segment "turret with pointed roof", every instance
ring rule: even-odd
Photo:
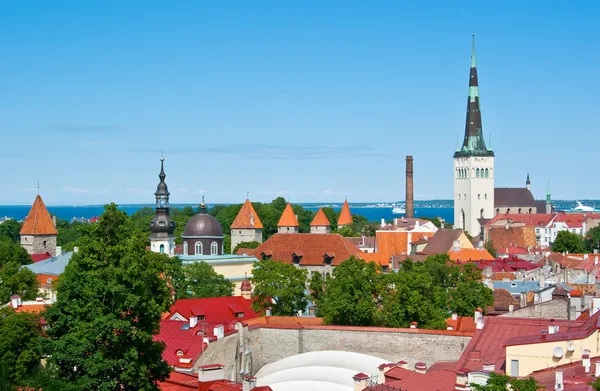
[[[527,174],[526,184],[526,188],[527,190],[531,190],[531,184],[529,172]]]
[[[347,199],[344,202],[344,203],[340,212],[340,216],[339,216],[337,225],[339,229],[340,228],[344,226],[351,225],[353,222],[351,213]]]
[[[175,241],[175,222],[170,218],[169,203],[169,198],[170,194],[165,180],[166,176],[164,169],[164,156],[161,155],[161,169],[159,175],[159,182],[155,194],[156,204],[155,215],[150,224],[151,236],[150,234],[151,250],[154,252],[167,254],[171,256],[174,255]]]
[[[331,224],[329,220],[321,208],[320,208],[316,214],[310,225],[310,232],[316,234],[330,234]]]
[[[491,148],[488,149],[485,144],[482,126],[478,80],[475,49],[475,39],[473,34],[472,45],[472,51],[469,84],[469,89],[465,130],[465,133],[461,149],[455,152],[455,157],[460,156],[495,156]]]
[[[552,212],[551,194],[550,189],[550,181],[548,181],[547,191],[546,195],[545,212],[547,214],[551,214]]]
[[[262,234],[263,225],[250,200],[247,198],[232,224],[231,225],[231,249],[233,250],[239,243],[246,242],[251,242],[255,241],[261,243],[263,239]]]
[[[454,226],[468,233],[474,237],[482,233],[482,225],[495,214],[494,165],[494,153],[491,148],[491,144],[486,146],[483,133],[476,59],[474,35],[472,41],[472,49],[469,80],[469,89],[465,129],[462,145],[454,152]]]
[[[294,212],[290,203],[289,202],[286,206],[278,223],[278,233],[299,233],[299,225],[297,217]]]
[[[39,193],[35,199],[31,209],[24,222],[20,232],[21,244],[24,249],[30,254],[49,254],[52,256],[56,256],[56,240],[58,232],[53,218],[48,211]]]

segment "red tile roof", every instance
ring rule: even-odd
[[[543,335],[539,332],[528,335],[520,336],[515,336],[504,343],[504,346],[510,346],[532,344],[547,342],[583,339],[589,336],[600,327],[600,312],[597,313],[585,320],[585,322],[577,321],[572,322],[569,326],[562,327],[561,325],[559,332],[552,334],[547,334]]]
[[[386,380],[385,384],[371,387],[366,390],[379,391],[390,390],[389,386],[399,390],[408,391],[454,391],[456,380],[456,375],[454,371],[450,370],[437,370],[433,371],[429,370],[425,374],[396,366],[385,373]]]
[[[536,228],[532,226],[509,226],[508,230],[505,226],[494,226],[486,228],[487,236],[487,240],[491,242],[496,250],[501,253],[511,253],[511,248],[520,248],[522,249],[537,246]]]
[[[263,227],[262,223],[259,217],[255,211],[249,199],[246,199],[242,207],[231,225],[231,229],[262,229]]]
[[[297,218],[294,212],[290,203],[289,202],[286,206],[278,223],[278,227],[297,227],[299,226]]]
[[[446,320],[446,327],[452,327],[452,330],[457,331],[476,331],[476,325],[474,317],[457,316],[456,321],[451,318]]]
[[[310,225],[311,226],[316,226],[314,227],[323,226],[329,226],[331,225],[328,219],[322,209],[320,208],[316,214]]]
[[[581,360],[533,372],[530,376],[537,380],[539,384],[547,390],[555,390],[556,374],[557,371],[561,371],[563,375],[563,380],[564,390],[569,391],[592,391],[593,389],[589,384],[595,380],[594,373],[594,366],[593,362],[589,373],[585,373],[585,368]]]
[[[526,226],[543,227],[549,224],[556,215],[550,214],[541,214],[501,214],[494,216],[491,220],[486,223],[486,227],[502,225],[502,226],[509,225],[516,223],[521,223]]]
[[[226,297],[209,298],[187,299],[177,300],[170,308],[170,317],[177,313],[188,320],[193,316],[204,316],[204,320],[199,319],[199,323],[203,321],[211,325],[226,325],[232,322],[242,321],[260,316],[251,309],[252,301],[241,296],[224,296]],[[235,312],[243,312],[244,316],[240,317],[235,317]]]
[[[249,254],[259,259],[263,259],[263,254],[273,260],[282,261],[288,263],[292,263],[293,255],[300,257],[299,262],[300,266],[315,265],[324,265],[325,255],[333,257],[332,265],[336,266],[353,256],[358,259],[371,260],[378,262],[382,266],[389,264],[389,257],[385,254],[376,254],[364,253],[344,237],[338,234],[319,234],[321,235],[300,233],[298,234],[275,234],[257,248],[253,250]]]
[[[167,379],[163,381],[158,382],[159,389],[167,391],[176,391],[197,390],[199,385],[198,377],[195,375],[187,374],[179,372],[172,371]]]
[[[337,225],[340,226],[349,225],[353,223],[353,221],[349,206],[347,200],[345,200],[341,210]]]
[[[191,367],[201,355],[206,345],[204,341],[203,331],[208,332],[212,335],[212,328],[205,328],[200,322],[193,328],[189,328],[189,322],[170,320],[162,320],[160,323],[160,334],[154,337],[154,341],[161,341],[165,343],[166,347],[162,354],[163,359],[172,367]],[[191,365],[180,363],[180,357],[191,358]],[[183,355],[177,355],[180,350]]]
[[[40,195],[37,195],[30,211],[26,218],[20,231],[20,235],[57,235],[58,232],[46,207]]]
[[[551,323],[551,319],[514,318],[512,317],[484,317],[484,328],[477,331],[458,361],[455,368],[456,370],[469,372],[470,371],[482,370],[483,363],[495,363],[494,371],[498,373],[504,373],[505,369],[505,350],[503,347],[509,340],[515,337],[524,336],[540,335],[542,330],[546,330]],[[567,331],[569,327],[580,326],[583,322],[556,320],[555,324],[559,326],[561,330]]]
[[[323,325],[323,319],[319,317],[308,317],[286,316],[264,316],[251,319],[245,322],[248,326],[269,325],[277,326],[278,325],[294,325],[298,326],[307,325]]]
[[[35,263],[48,259],[52,257],[49,253],[45,253],[43,254],[31,254],[30,256],[33,262],[34,263]]]

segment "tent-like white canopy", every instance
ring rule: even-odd
[[[312,389],[326,391],[354,391],[354,383],[353,376],[361,372],[374,377],[378,374],[378,366],[389,361],[384,359],[363,354],[341,351],[323,351],[321,352],[312,352],[291,356],[273,363],[267,364],[256,373],[257,386],[268,385],[275,391],[304,391]]]

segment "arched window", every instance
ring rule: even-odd
[[[164,254],[165,250],[165,248],[164,244],[161,244],[160,246],[160,250],[159,250],[161,254]]]
[[[477,195],[478,199],[479,201],[480,199],[480,194]]]
[[[480,218],[484,218],[484,209],[482,208],[480,212]]]
[[[183,255],[188,255],[188,244],[189,243],[185,242],[183,244]]]
[[[213,241],[211,244],[211,255],[217,255],[218,253],[218,246],[217,242]]]
[[[485,200],[487,200],[487,192],[484,196]]]
[[[506,213],[506,214],[510,214],[510,208],[507,208]]]
[[[480,171],[478,167],[476,170],[476,178],[479,178],[480,176]]]
[[[496,215],[498,215],[500,211],[500,210],[498,207],[496,210]]]
[[[459,200],[461,200],[461,194],[459,194],[458,197]]]
[[[485,178],[489,178],[489,169],[486,168],[485,171]]]
[[[532,208],[529,208],[528,213],[531,214],[532,214]]]
[[[203,253],[203,247],[201,242],[197,241],[195,244],[195,254],[198,255],[202,255]]]
[[[517,213],[519,214],[523,213],[522,212],[521,208],[519,208]]]

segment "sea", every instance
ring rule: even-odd
[[[382,202],[375,202],[371,203],[350,203],[351,212],[364,216],[370,221],[379,222],[383,219],[390,221],[396,217],[403,217],[392,213],[393,205],[405,206],[403,202],[396,203]],[[448,223],[453,223],[453,200],[430,200],[428,201],[415,201],[415,217],[441,218]],[[74,218],[90,218],[100,216],[103,211],[103,205],[57,206],[47,205],[48,210],[59,218],[70,221]],[[0,205],[0,220],[5,217],[21,220],[26,217],[30,209],[31,205]],[[331,207],[335,210],[341,210],[342,203],[298,203],[305,208],[316,211],[321,207]],[[126,204],[118,207],[130,215],[144,207],[154,207],[154,204]],[[553,200],[554,207],[560,210],[569,210],[577,205],[577,201],[565,200]],[[600,201],[596,200],[579,200],[582,204],[600,209]],[[172,204],[172,206],[181,208],[187,206],[197,207],[197,204]],[[209,204],[206,206],[210,209],[213,205]]]

